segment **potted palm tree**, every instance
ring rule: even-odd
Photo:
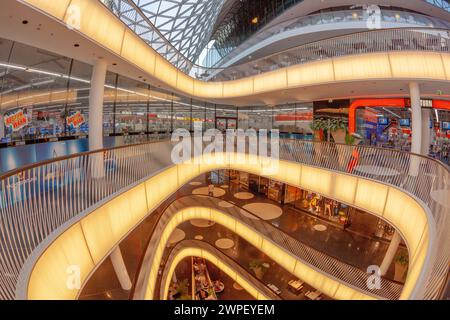
[[[401,250],[398,254],[395,259],[395,269],[394,280],[400,282],[404,282],[406,278],[409,262],[409,256],[406,250]]]
[[[189,293],[189,280],[187,279],[182,280],[184,281],[179,282],[176,291],[176,296],[180,297],[177,299],[182,300],[192,300],[192,296]]]
[[[337,118],[335,119],[331,119],[329,123],[328,130],[330,130],[332,136],[335,143],[339,143],[343,144],[346,142],[345,140],[347,133],[347,123],[341,118]]]
[[[268,268],[267,269],[267,264],[262,261],[258,260],[253,260],[249,262],[249,267],[255,274],[256,278],[258,278],[259,280],[263,280],[262,279]]]
[[[310,124],[310,128],[313,130],[314,134],[314,140],[319,141],[323,141],[324,139],[324,130],[325,130],[327,126],[324,119],[316,119]]]

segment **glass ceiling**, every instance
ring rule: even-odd
[[[209,41],[214,24],[221,10],[225,0],[132,0],[148,18],[152,24],[156,26],[159,30],[170,43],[187,58],[192,61],[196,61],[200,53]]]

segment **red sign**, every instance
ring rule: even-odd
[[[13,113],[4,116],[4,122],[6,127],[10,127],[13,131],[17,131],[28,125],[28,119],[25,115],[22,109],[19,110]]]
[[[77,112],[71,115],[66,118],[68,127],[69,126],[72,126],[73,128],[77,128],[81,126],[85,121],[84,117],[79,110]]]

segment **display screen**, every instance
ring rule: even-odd
[[[400,122],[400,126],[407,127],[411,126],[410,125],[410,119],[400,119],[399,124]]]
[[[388,118],[383,117],[379,117],[381,118],[378,118],[378,124],[381,125],[388,125],[389,121]]]
[[[450,122],[442,122],[442,129],[445,130],[450,130]]]

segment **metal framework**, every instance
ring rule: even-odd
[[[223,0],[107,0],[103,2],[114,12],[132,29],[167,59],[172,62],[178,53],[191,62],[196,61],[201,52],[208,42],[216,20],[220,12],[225,1]]]
[[[450,4],[448,0],[427,0],[425,1],[431,4],[447,11],[450,11]]]

